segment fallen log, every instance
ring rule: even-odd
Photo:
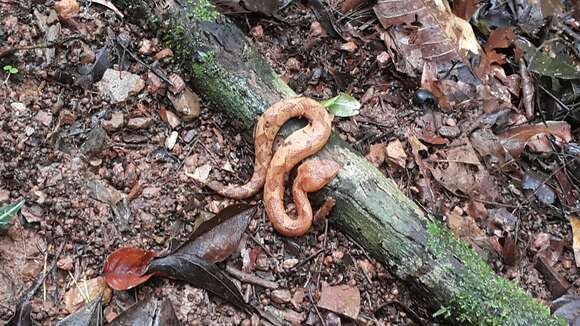
[[[337,228],[354,239],[396,276],[406,282],[424,305],[443,319],[453,323],[489,325],[566,325],[562,320],[550,316],[548,309],[530,297],[514,283],[497,276],[473,250],[453,236],[444,225],[428,215],[398,189],[395,184],[334,134],[327,145],[317,156],[339,162],[342,168],[336,179],[315,196],[319,198],[333,196],[338,201],[330,218]],[[215,10],[208,0],[121,0],[116,2],[134,21],[148,26],[170,44],[180,63],[190,70],[193,88],[249,136],[258,116],[274,102],[296,95],[276,74],[235,25]]]

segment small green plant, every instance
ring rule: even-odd
[[[5,81],[3,82],[6,84],[11,75],[14,74],[18,73],[18,69],[17,68],[12,66],[13,65],[5,65],[3,68],[3,70],[7,73],[7,77]]]

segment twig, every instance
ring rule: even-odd
[[[252,274],[246,273],[231,266],[227,264],[226,271],[231,275],[239,280],[243,282],[248,283],[266,288],[271,289],[276,289],[279,287],[278,283],[272,281],[266,280],[262,278]]]
[[[70,41],[78,39],[82,39],[82,35],[74,35],[69,37],[48,42],[31,45],[12,47],[12,46],[0,48],[0,58],[7,56],[19,51],[23,51],[42,48],[48,48],[62,45]]]
[[[128,53],[132,58],[140,64],[142,65],[152,72],[158,77],[168,84],[173,87],[174,85],[168,78],[149,65],[144,62],[132,52],[123,44],[117,40],[116,39],[116,43],[122,47],[124,51]]]
[[[289,269],[288,270],[289,272],[297,269],[305,264],[311,260],[315,258],[320,254],[323,253],[325,253],[329,250],[327,249],[321,249],[310,255],[300,262]]]
[[[309,297],[312,304],[315,310],[315,311],[319,318],[323,326],[326,326],[326,323],[319,310],[316,304],[312,295],[312,291],[310,287],[309,286],[308,291]]]

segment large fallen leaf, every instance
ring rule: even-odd
[[[112,288],[119,291],[129,289],[139,285],[147,281],[153,274],[143,274],[151,260],[157,255],[152,251],[148,251],[136,248],[125,247],[117,250],[110,255],[108,257],[104,264],[103,275],[108,285]]]
[[[58,326],[98,326],[102,325],[103,316],[102,315],[102,302],[100,297],[94,300],[85,306],[81,309],[63,319],[56,324]]]
[[[0,232],[8,230],[14,218],[17,214],[23,205],[24,205],[25,201],[23,198],[22,200],[16,203],[11,204],[0,207]]]
[[[356,320],[359,314],[361,301],[359,288],[355,287],[352,287],[348,285],[328,286],[323,285],[321,291],[320,298],[317,304],[319,307],[351,318],[351,319]]]
[[[533,125],[526,125],[514,127],[499,135],[498,135],[504,148],[508,151],[513,158],[519,158],[525,147],[528,146],[535,152],[550,152],[553,150],[550,142],[546,137],[546,135],[551,135],[557,137],[559,141],[566,143],[571,140],[571,127],[567,122],[561,121],[547,121],[545,124],[541,123]]]
[[[245,302],[239,290],[227,274],[214,264],[206,261],[194,255],[178,254],[173,254],[168,256],[154,259],[147,268],[146,273],[156,273],[168,277],[186,282],[198,288],[202,288],[227,301],[241,309],[247,312],[255,312],[254,308]]]
[[[551,77],[571,80],[580,79],[580,69],[576,66],[569,62],[562,56],[552,56],[545,51],[539,49],[528,43],[522,41],[517,44],[524,50],[525,57],[528,62],[528,69],[541,75]]]
[[[256,215],[257,211],[256,206],[244,204],[235,204],[222,209],[217,215],[200,225],[191,236],[189,240],[179,247],[174,253],[181,254],[195,255],[209,262],[215,263],[223,261],[233,253],[238,246],[242,236],[252,218]]]
[[[430,157],[429,169],[434,178],[442,185],[449,190],[454,193],[458,191],[473,198],[485,200],[495,200],[498,195],[494,179],[481,164],[478,157],[470,143],[465,145],[441,150],[437,152]]]
[[[394,27],[389,30],[393,39],[398,41],[399,51],[403,57],[419,52],[423,61],[442,63],[448,63],[454,60],[461,60],[468,63],[473,54],[480,54],[481,50],[474,33],[469,23],[453,14],[446,1],[416,0],[379,0],[374,10],[384,28]],[[418,61],[419,66],[414,67],[419,73],[423,66],[423,62]],[[406,27],[396,26],[406,24]]]
[[[148,298],[133,305],[119,315],[107,325],[112,326],[139,326],[143,325],[160,326],[173,326],[180,325],[171,302],[168,299],[160,300],[150,296]]]
[[[387,144],[386,149],[386,157],[388,161],[392,163],[397,165],[402,168],[405,168],[407,156],[400,140],[397,139]]]

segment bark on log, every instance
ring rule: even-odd
[[[339,229],[360,243],[366,250],[389,268],[397,277],[406,282],[427,307],[451,323],[490,325],[566,325],[563,321],[550,316],[548,309],[530,297],[515,284],[494,274],[484,261],[465,244],[454,237],[447,228],[425,213],[399,190],[394,183],[334,134],[318,157],[336,160],[343,166],[337,178],[315,196],[319,198],[331,195],[338,200],[331,219]],[[210,101],[215,109],[220,110],[240,128],[251,134],[253,125],[259,115],[272,104],[282,99],[296,95],[277,75],[236,26],[217,12],[207,0],[122,0],[116,2],[134,22],[146,24],[170,44],[180,63],[187,67],[192,75],[192,85],[196,92]]]

